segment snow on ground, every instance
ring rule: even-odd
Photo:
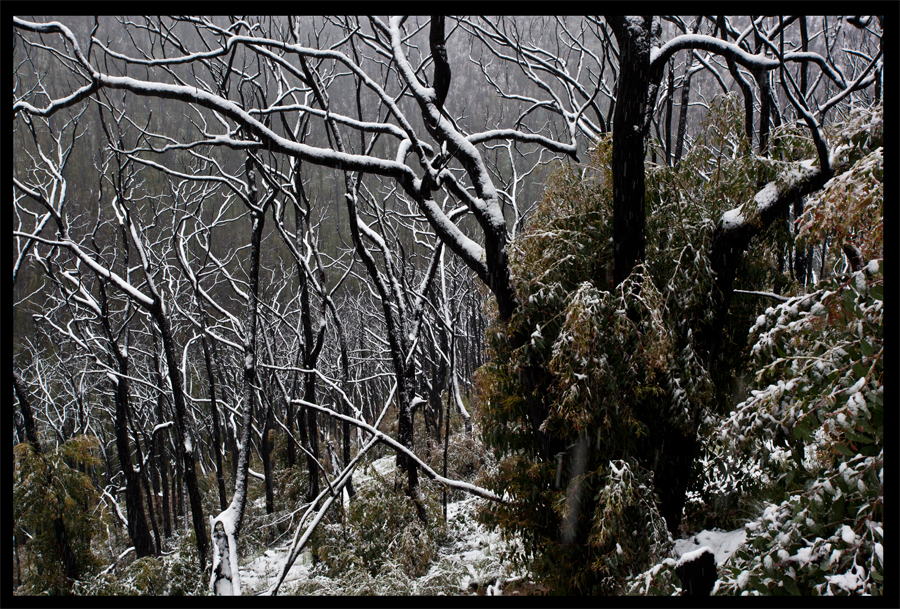
[[[280,572],[281,566],[286,558],[287,547],[274,550],[266,550],[262,555],[245,565],[240,565],[241,584],[246,593],[254,593],[266,589],[273,583]],[[311,566],[311,554],[307,551],[301,554],[292,566],[285,579],[283,586],[288,586],[291,582],[308,577]]]
[[[354,485],[361,487],[365,485],[367,481],[372,479],[370,469],[375,469],[381,477],[385,477],[393,473],[396,468],[396,455],[392,454],[376,460],[367,465],[358,468],[354,471],[353,478]]]
[[[472,594],[476,588],[490,595],[501,594],[504,584],[522,579],[526,574],[512,571],[512,566],[501,560],[502,553],[510,548],[497,531],[490,531],[476,522],[475,515],[478,505],[485,500],[469,495],[462,500],[447,504],[447,517],[451,541],[441,548],[429,571],[416,582],[422,585],[449,572],[460,574],[458,594]],[[742,528],[733,531],[705,530],[686,538],[675,541],[675,552],[679,557],[707,546],[713,551],[717,565],[723,564],[746,540],[746,531]],[[251,594],[266,589],[275,579],[287,551],[287,547],[266,550],[263,554],[240,567],[242,586],[246,592]],[[354,484],[361,489],[374,477],[373,468],[382,478],[391,475],[396,467],[396,455],[389,455],[358,469],[354,476]],[[321,574],[313,575],[310,552],[306,551],[300,555],[287,576],[282,590],[288,590],[290,582],[303,581],[313,577],[322,578]],[[412,591],[418,587],[415,583]]]
[[[501,553],[508,549],[507,543],[501,539],[499,531],[490,531],[476,522],[475,515],[479,503],[486,500],[473,496],[468,496],[461,500],[447,504],[447,518],[451,541],[442,547],[430,570],[417,581],[422,585],[449,572],[460,574],[458,594],[472,594],[479,588],[488,595],[500,595],[504,584],[522,579],[526,574],[513,572],[510,565],[501,560]],[[264,554],[240,566],[242,588],[246,594],[253,594],[266,589],[274,582],[289,548],[285,547],[266,550]],[[390,476],[396,468],[396,455],[389,455],[358,469],[354,475],[354,484],[360,489],[374,478],[372,468],[382,477]],[[320,574],[312,574],[312,561],[309,551],[304,551],[298,558],[287,575],[282,590],[287,591],[291,582],[324,577]]]
[[[476,588],[490,595],[501,594],[504,584],[522,579],[526,574],[512,571],[512,566],[501,560],[501,554],[509,549],[507,542],[501,539],[499,531],[490,531],[476,522],[475,516],[479,503],[485,500],[470,495],[461,500],[447,504],[447,517],[451,540],[441,548],[429,571],[414,584],[412,590],[448,573],[460,574],[458,585],[458,594],[472,594]],[[686,538],[675,541],[675,552],[679,557],[707,546],[713,551],[717,565],[723,564],[746,540],[746,531],[742,528],[733,531],[705,530]],[[266,550],[264,554],[241,566],[242,589],[251,594],[266,589],[275,579],[287,552],[287,547]],[[354,476],[354,484],[361,489],[374,477],[373,469],[382,477],[390,476],[396,468],[396,455],[389,455],[358,469]],[[321,574],[313,575],[310,552],[306,551],[300,555],[288,574],[281,590],[288,590],[290,582],[303,581],[313,577],[322,578]]]
[[[688,538],[675,541],[675,552],[680,556],[705,546],[709,547],[714,553],[717,566],[723,564],[746,539],[746,530],[742,528],[731,531],[723,531],[718,529],[702,531]]]
[[[486,589],[487,595],[499,595],[503,584],[511,580],[521,579],[525,574],[511,572],[511,566],[500,560],[500,554],[508,549],[508,545],[501,537],[499,531],[491,531],[476,522],[475,513],[479,504],[485,500],[474,496],[470,496],[460,501],[448,504],[447,509],[448,528],[462,535],[454,535],[456,541],[440,549],[440,558],[432,569],[446,568],[446,563],[458,564],[464,567],[467,573],[461,580],[459,584],[461,591],[470,591],[472,587],[481,587],[490,584]]]

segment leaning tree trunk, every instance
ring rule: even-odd
[[[257,366],[256,347],[258,312],[258,298],[261,243],[265,219],[265,204],[262,210],[256,209],[258,194],[252,158],[248,156],[246,168],[249,191],[250,217],[252,225],[248,290],[249,294],[243,340],[244,360],[242,392],[243,396],[242,428],[234,495],[228,508],[214,518],[210,518],[214,548],[210,586],[215,595],[241,595],[241,589],[237,558],[237,540],[240,533],[246,505],[249,468],[254,387],[257,381]]]
[[[222,456],[222,445],[216,391],[216,385],[212,359],[207,337],[201,334],[201,343],[203,351],[209,386],[210,413],[212,420],[213,439],[212,437],[216,470],[216,476],[219,495],[220,509],[224,510],[227,506],[227,497]],[[205,324],[205,314],[200,309],[201,323]]]
[[[645,183],[644,166],[645,145],[652,99],[651,90],[655,85],[651,78],[649,64],[653,23],[651,17],[607,17],[619,45],[620,65],[613,125],[612,172],[613,177],[614,283],[620,285],[645,258],[645,230],[646,218],[644,196]],[[681,521],[684,499],[697,449],[696,430],[685,433],[664,422],[651,427],[643,457],[655,454],[654,485],[660,499],[659,510],[672,534],[676,534]]]
[[[201,570],[205,571],[209,546],[195,464],[194,441],[189,429],[183,392],[183,382],[179,365],[179,359],[175,347],[170,324],[159,299],[155,297],[151,312],[161,336],[171,385],[174,408],[176,436],[175,444],[179,447],[182,459],[184,480],[190,503],[193,527],[196,538]]]
[[[311,502],[319,493],[319,452],[318,431],[316,411],[302,406],[299,410],[299,422],[300,440],[306,453],[309,482],[307,498]],[[303,367],[307,370],[314,370],[321,344],[317,348],[314,344],[309,288],[310,279],[305,266],[297,259],[297,271],[300,284],[300,322],[304,342],[303,349]],[[294,191],[296,196],[306,204],[306,210],[301,209],[299,205],[295,206],[295,234],[297,253],[301,254],[303,250],[309,211],[308,201],[302,183],[301,169],[302,165],[298,162],[294,177]],[[316,403],[316,377],[314,372],[303,373],[304,400],[310,403]]]
[[[154,554],[154,545],[146,521],[140,487],[140,476],[133,466],[131,459],[131,450],[127,423],[128,419],[129,399],[128,362],[127,358],[117,354],[118,375],[114,384],[116,414],[115,419],[116,446],[125,481],[126,512],[128,520],[128,531],[138,558]],[[118,350],[118,345],[113,345],[114,349]]]
[[[265,493],[266,514],[272,514],[274,511],[274,497],[273,478],[272,453],[274,444],[273,439],[273,406],[272,401],[268,396],[269,391],[265,391],[266,387],[264,389],[263,396],[266,402],[266,407],[263,419],[264,423],[262,433],[260,449],[261,457],[263,462]]]

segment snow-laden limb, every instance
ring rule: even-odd
[[[737,45],[711,36],[696,34],[686,34],[673,38],[661,47],[651,47],[650,54],[651,71],[660,70],[666,63],[672,55],[681,50],[692,49],[704,50],[721,55],[728,55],[734,58],[735,62],[751,71],[762,70],[770,70],[779,67],[779,62],[762,54],[752,55],[746,52]]]
[[[36,24],[14,18],[14,25],[39,32],[61,32],[76,48],[81,68],[90,71],[91,84],[66,98],[53,101],[44,108],[36,108],[25,102],[15,102],[13,109],[15,114],[21,111],[44,116],[73,105],[88,97],[101,88],[123,89],[137,95],[174,99],[203,106],[234,120],[269,144],[272,152],[278,152],[297,157],[312,163],[339,169],[348,169],[392,177],[409,184],[414,176],[410,168],[403,164],[371,156],[355,155],[328,149],[315,147],[281,137],[235,103],[196,87],[141,80],[125,76],[111,76],[98,71],[82,55],[71,31],[60,23]],[[255,38],[251,42],[260,43]]]
[[[879,108],[867,115],[854,119],[851,126],[859,131],[851,133],[847,130],[841,134],[843,141],[837,143],[828,153],[829,170],[823,171],[811,158],[792,164],[785,170],[780,172],[774,181],[768,183],[754,196],[753,201],[725,212],[720,220],[721,232],[732,233],[755,228],[754,233],[767,225],[799,196],[804,196],[819,190],[835,175],[839,175],[850,170],[860,156],[865,156],[881,147],[883,139],[883,109]]]
[[[717,565],[723,565],[730,559],[735,551],[745,543],[747,535],[746,530],[742,527],[731,531],[723,531],[719,529],[705,530],[695,534],[685,539],[675,540],[674,553],[684,556],[688,553],[702,546],[707,547],[713,551]]]
[[[296,530],[287,556],[283,564],[277,581],[266,591],[265,595],[276,595],[279,588],[316,527],[335,499],[343,496],[343,490],[347,483],[352,482],[352,473],[358,463],[365,453],[378,442],[378,438],[373,437],[359,450],[355,458],[347,464],[343,470],[339,473],[334,483],[327,490],[323,490],[310,504],[301,519]],[[380,424],[387,412],[397,388],[396,379],[389,392],[384,405],[374,424],[375,429]],[[303,526],[312,513],[316,506],[328,493],[330,495],[312,523],[308,527],[302,537]]]
[[[857,162],[883,145],[883,105],[875,109],[853,118],[840,134],[841,140],[828,151],[829,166],[826,170],[814,165],[815,160],[809,159],[791,164],[755,194],[752,200],[724,213],[714,233],[709,257],[716,279],[714,318],[712,324],[710,352],[716,351],[732,294],[739,261],[753,238],[783,215],[790,205],[799,198],[823,190],[834,175],[842,175],[852,168]]]
[[[789,300],[789,298],[782,295],[775,294],[770,292],[759,291],[739,290],[734,290],[734,293],[746,294],[770,298],[777,301],[781,302],[785,302]]]
[[[57,246],[67,248],[97,275],[113,283],[137,303],[147,308],[153,305],[153,299],[145,295],[115,272],[108,269],[97,262],[77,244],[68,239],[60,240],[46,239],[35,234],[13,231],[13,236],[25,237],[46,245]]]
[[[364,422],[338,413],[328,408],[299,399],[293,399],[294,403],[320,411],[342,421],[345,421],[366,431],[412,460],[428,477],[450,488],[458,489],[499,503],[506,503],[503,499],[490,491],[472,484],[446,478],[436,473],[410,450],[389,436]]]
[[[299,536],[304,524],[314,508],[318,503],[329,491],[324,491],[312,502],[302,518],[298,526],[287,557],[283,564],[277,580],[264,594],[274,596],[277,592],[294,563],[317,526],[335,500],[344,496],[343,490],[351,480],[353,471],[366,452],[378,442],[378,438],[372,438],[365,446],[361,448],[356,456],[344,469],[339,475],[332,492],[323,503],[315,517],[301,537]]]
[[[127,530],[128,528],[128,521],[126,516],[122,512],[120,505],[112,495],[103,487],[98,487],[100,490],[104,499],[109,501],[114,509],[114,512],[122,525]],[[132,546],[131,550],[133,550]]]
[[[231,511],[227,510],[215,518],[210,515],[210,524],[213,531],[213,559],[210,583],[210,588],[215,596],[241,596],[241,591],[240,577],[236,551],[236,540],[234,536],[234,522]],[[223,561],[221,556],[228,553],[227,560]]]
[[[552,151],[569,155],[575,155],[577,152],[577,147],[574,141],[569,144],[564,144],[541,135],[533,133],[525,133],[517,130],[509,129],[494,129],[466,136],[466,138],[471,144],[482,143],[497,140],[511,140],[523,143],[537,143]]]

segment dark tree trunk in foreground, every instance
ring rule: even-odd
[[[644,163],[647,119],[651,88],[655,86],[650,71],[650,53],[653,17],[610,17],[606,17],[616,37],[620,54],[620,67],[612,129],[613,135],[612,158],[613,192],[614,262],[613,277],[615,286],[621,284],[645,257],[645,234],[646,216],[644,196],[645,184]],[[668,530],[675,536],[681,522],[684,499],[697,449],[696,433],[686,433],[664,424],[661,429],[659,422],[648,421],[650,432],[640,453],[643,460],[653,464],[655,488],[659,496],[659,511],[666,521]]]
[[[176,436],[175,444],[179,446],[183,463],[183,473],[191,508],[192,522],[196,537],[201,569],[205,571],[209,544],[195,464],[194,442],[190,434],[186,413],[186,406],[182,392],[183,385],[179,363],[179,354],[176,352],[168,318],[162,309],[160,299],[155,299],[151,312],[161,335],[173,392]]]
[[[635,265],[644,259],[645,251],[644,227],[646,222],[644,203],[644,127],[650,81],[650,56],[651,17],[607,17],[617,39],[620,55],[620,69],[612,128],[613,136],[612,159],[613,192],[614,260],[614,282],[617,286],[630,274]]]
[[[216,395],[216,386],[212,360],[207,337],[202,334],[201,339],[209,385],[210,412],[212,420],[213,440],[213,451],[215,459],[217,485],[219,493],[220,510],[225,510],[227,506],[227,498],[222,457],[222,447],[219,417]],[[205,325],[205,314],[201,311],[202,321]]]
[[[154,554],[153,541],[146,521],[140,487],[140,476],[132,464],[131,457],[131,450],[127,426],[128,396],[128,363],[126,358],[117,357],[118,370],[119,374],[116,378],[115,393],[116,417],[115,415],[116,446],[122,471],[125,479],[126,512],[128,520],[128,531],[138,558]]]
[[[260,451],[263,464],[264,474],[266,513],[270,514],[274,512],[274,500],[273,477],[272,454],[274,443],[272,439],[273,435],[273,407],[271,399],[268,398],[268,392],[264,392],[266,407],[264,418],[264,424],[260,446]]]

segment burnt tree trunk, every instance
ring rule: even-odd
[[[128,531],[138,558],[154,554],[154,545],[146,521],[141,494],[140,476],[132,464],[127,422],[128,418],[128,359],[116,354],[118,373],[114,384],[116,446],[120,464],[125,480],[126,513],[128,520]]]
[[[175,443],[180,448],[184,479],[190,504],[193,528],[195,533],[200,562],[201,570],[205,570],[209,544],[195,464],[194,441],[190,432],[186,415],[187,410],[183,394],[183,383],[179,366],[179,358],[175,348],[170,323],[159,299],[155,297],[151,312],[161,336],[173,394],[176,436]]]
[[[645,181],[644,176],[644,128],[650,82],[651,16],[641,17],[609,17],[608,20],[618,42],[620,57],[620,69],[617,85],[617,94],[613,119],[612,173],[613,177],[614,283],[618,286],[644,258],[645,248],[644,228],[646,221],[644,202]]]
[[[166,538],[172,538],[172,528],[170,516],[170,497],[168,477],[168,461],[164,451],[165,443],[160,435],[165,431],[163,430],[154,435],[153,440],[156,446],[155,452],[157,456],[162,496],[161,507],[163,523],[163,532]]]
[[[679,124],[676,142],[674,160],[673,165],[677,166],[682,156],[684,147],[684,143],[686,132],[688,108],[689,104],[691,76],[692,76],[691,69],[693,61],[693,52],[689,52],[685,65],[679,110]],[[702,16],[698,16],[692,29],[692,33],[696,34],[699,30],[702,20]]]
[[[301,406],[299,413],[300,439],[307,451],[307,464],[309,475],[309,485],[307,497],[310,502],[320,494],[318,461],[320,454],[319,450],[317,416],[315,411]],[[315,346],[312,324],[312,316],[310,300],[309,278],[305,267],[298,261],[297,265],[298,279],[300,283],[301,325],[303,340],[303,367],[307,370],[311,370],[315,367],[321,345]],[[295,206],[295,231],[297,251],[302,254],[304,247],[304,236],[308,211]],[[303,373],[304,400],[311,403],[316,402],[316,377],[314,372]],[[299,165],[295,174],[294,188],[297,195],[304,203],[308,203],[302,183]]]
[[[273,407],[272,400],[268,398],[268,392],[264,392],[266,404],[260,450],[263,463],[265,483],[266,513],[270,514],[274,512],[274,497],[273,480],[272,453],[274,442],[272,441],[273,433]]]
[[[216,383],[212,359],[206,335],[201,335],[201,342],[203,350],[209,385],[210,412],[212,421],[213,438],[212,439],[216,470],[216,477],[219,494],[220,509],[225,510],[227,506],[227,496],[222,458],[222,444],[216,393]],[[205,326],[205,315],[201,309],[200,314],[202,322]]]

